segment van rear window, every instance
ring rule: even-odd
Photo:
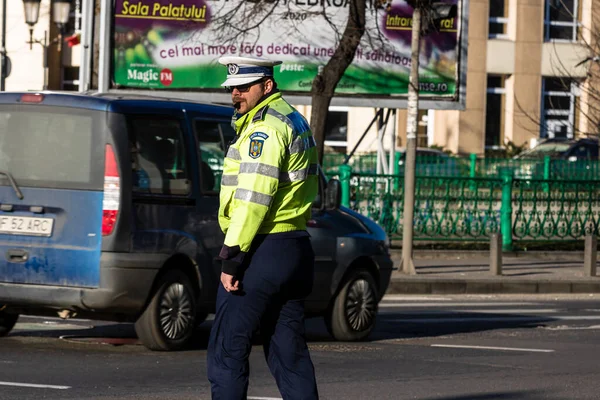
[[[101,173],[103,160],[102,152],[98,150],[101,139],[102,112],[58,107],[36,107],[32,106],[0,107],[0,170],[10,172],[19,186],[49,187],[81,189],[102,188]],[[0,185],[8,185],[7,180],[0,177]]]

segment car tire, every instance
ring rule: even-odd
[[[146,308],[135,324],[136,332],[143,345],[152,350],[163,351],[170,351],[179,350],[188,345],[192,337],[196,324],[196,295],[192,284],[186,274],[178,270],[171,270],[160,278],[151,299]]]
[[[15,325],[19,317],[19,314],[12,314],[5,311],[0,311],[0,337],[8,335]]]
[[[368,271],[362,270],[355,270],[350,272],[344,281],[337,295],[333,300],[329,311],[325,318],[326,325],[329,332],[337,341],[358,341],[366,339],[372,330],[375,324],[378,307],[378,300],[377,287],[372,276]]]

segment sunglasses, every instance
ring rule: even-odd
[[[241,93],[245,93],[249,91],[252,86],[265,82],[265,79],[261,79],[261,80],[242,85],[226,87],[225,89],[230,93],[232,93],[234,89],[236,89]]]

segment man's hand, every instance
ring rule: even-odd
[[[223,285],[226,291],[230,292],[239,290],[239,281],[235,276],[222,272],[221,275],[221,282]]]

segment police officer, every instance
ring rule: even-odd
[[[304,300],[311,291],[314,271],[314,255],[306,225],[311,213],[311,206],[318,189],[316,145],[308,124],[301,114],[283,99],[273,78],[274,67],[282,62],[249,57],[223,57],[218,61],[227,67],[228,74],[223,86],[229,89],[235,110],[234,123],[236,134],[225,156],[220,195],[219,223],[226,236],[219,257],[222,261],[221,284],[218,291],[216,312],[208,347],[208,376],[211,383],[213,399],[240,400],[247,397],[251,340],[253,333],[260,329],[267,363],[284,399],[318,399],[315,375],[304,334]]]

